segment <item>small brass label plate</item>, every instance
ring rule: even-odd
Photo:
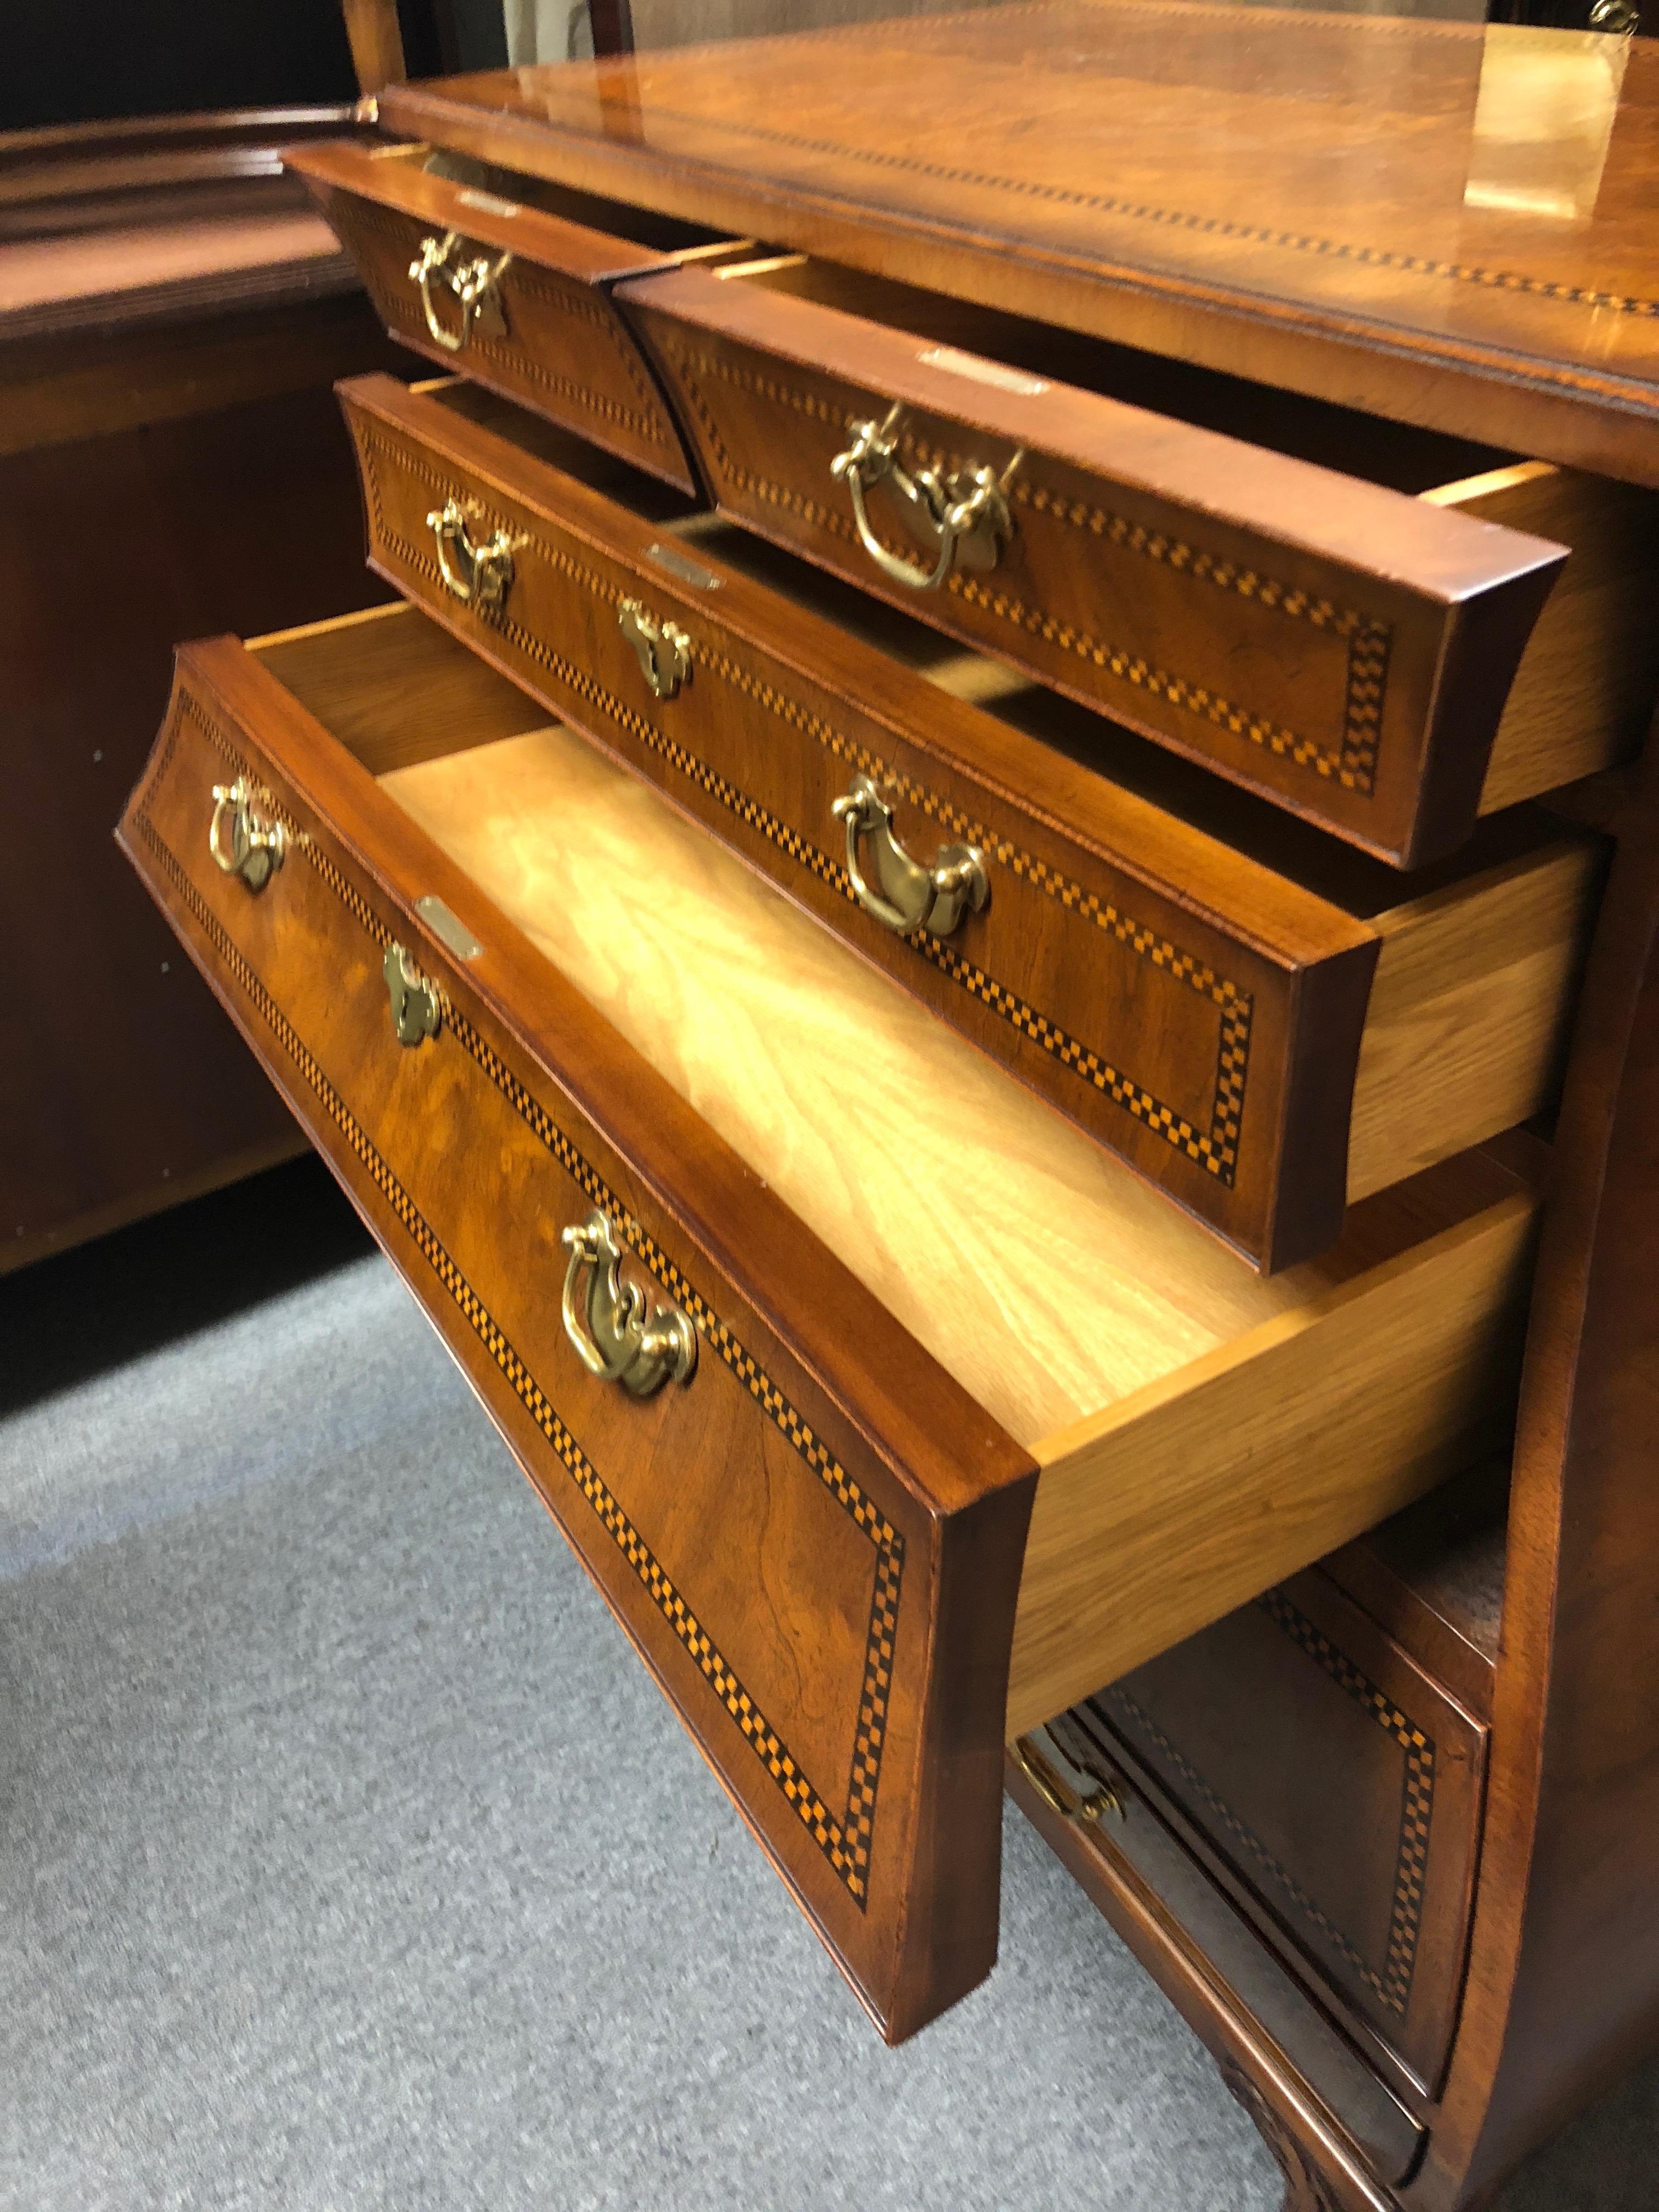
[[[500,216],[514,217],[522,212],[521,205],[475,189],[465,189],[457,194],[458,204]]]
[[[693,561],[676,546],[657,543],[647,548],[647,557],[680,580],[701,590],[714,591],[721,588],[722,580]]]
[[[415,910],[439,940],[459,958],[471,960],[479,957],[483,948],[446,904],[433,894],[421,896],[415,902]]]
[[[916,357],[919,364],[934,368],[1016,395],[1034,398],[1046,393],[1051,387],[1047,380],[949,346],[939,345],[920,352]]]

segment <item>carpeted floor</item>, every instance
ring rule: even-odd
[[[884,2051],[605,1613],[421,1317],[307,1163],[225,1197],[0,1285],[0,2206],[20,2212],[137,2212],[149,2206],[292,2212],[746,2208],[1267,2212],[1280,2201],[1276,2172],[1196,2043],[1017,1814],[1008,1816],[1001,1964],[988,1985],[899,2052]],[[1659,2134],[1659,2073],[1650,2069],[1517,2178],[1503,2212],[1646,2212]]]

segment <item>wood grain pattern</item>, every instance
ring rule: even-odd
[[[694,486],[679,434],[629,330],[610,301],[610,288],[619,276],[667,267],[709,241],[708,234],[639,214],[627,233],[631,210],[586,201],[580,194],[551,195],[552,209],[533,204],[537,187],[481,172],[480,185],[428,169],[428,148],[372,149],[344,140],[302,148],[289,157],[355,261],[378,312],[398,342],[510,397],[689,492]],[[476,328],[456,355],[433,341],[410,266],[425,241],[453,231],[460,235],[466,255],[512,256],[495,289],[505,327],[498,334]],[[446,328],[458,327],[459,310],[439,286],[434,298]],[[595,228],[595,222],[615,222],[617,232]],[[673,244],[647,244],[654,232]]]
[[[1605,866],[1598,846],[1576,839],[1496,866],[1468,882],[1446,886],[1372,918],[1382,941],[1361,1044],[1350,1129],[1347,1190],[1351,1200],[1541,1111],[1556,1095]],[[1425,1068],[1437,1072],[1431,1091],[1421,1080]]]
[[[1405,1504],[1477,1449],[1512,1387],[1534,1200],[1510,1176],[1475,1158],[1373,1202],[1328,1260],[1262,1281],[1215,1252],[1200,1235],[669,811],[655,795],[567,732],[550,730],[392,773],[385,788],[640,1051],[1043,1467],[1028,1545],[1009,1683],[1008,1732],[1029,1727]],[[1340,1430],[1346,1449],[1311,1477],[1310,1448]]]
[[[1653,336],[1659,264],[1649,222],[1659,59],[1643,40],[1615,53],[1579,33],[1186,5],[1180,37],[1148,0],[1031,0],[958,17],[889,24],[878,41],[860,27],[399,88],[382,106],[392,126],[520,168],[738,228],[802,251],[1283,386],[1647,483],[1659,483],[1659,349]],[[1526,88],[1543,70],[1572,82],[1605,156],[1589,183],[1583,133],[1540,127]],[[1504,201],[1504,164],[1534,168],[1525,185],[1567,190],[1572,221]],[[926,111],[901,146],[891,118],[915,116],[922,86]]]
[[[121,832],[126,850],[455,1354],[646,1661],[884,2033],[899,2040],[983,1977],[995,1955],[1001,1724],[1008,1633],[1033,1475],[1030,1464],[746,1168],[406,820],[362,769],[232,640],[186,649],[167,722]],[[639,1400],[586,1372],[560,1321],[561,1230],[598,1208],[615,1224],[632,1283],[694,1320],[700,1350],[690,1380]],[[214,783],[240,766],[291,825],[289,857],[258,896],[213,865],[205,834]],[[411,1051],[392,1034],[381,968],[395,938],[444,994],[438,1033]],[[413,909],[428,891],[445,899],[483,947],[465,963],[448,954]]]
[[[832,307],[811,297],[812,269],[775,268],[750,280],[739,264],[715,272],[694,268],[630,283],[619,293],[678,405],[705,477],[724,512],[928,620],[1404,866],[1454,850],[1468,836],[1522,649],[1563,557],[1559,544],[1370,479],[1403,457],[1356,422],[1342,474],[1274,451],[1252,386],[1223,386],[1206,423],[1121,402],[1112,353],[1049,368],[1041,334],[985,313],[982,333],[951,304],[952,343],[939,345],[931,302],[881,286],[860,311],[857,285],[835,271]],[[831,472],[858,420],[884,423],[896,405],[899,456],[906,469],[988,467],[1006,487],[1012,528],[990,572],[954,571],[941,591],[915,592],[886,578],[860,541],[847,489]],[[1588,733],[1556,685],[1550,720],[1514,726],[1538,789],[1566,780],[1551,766],[1551,746],[1603,766],[1632,735],[1597,718]],[[887,550],[916,567],[921,555],[899,501],[878,486],[867,499],[873,526]],[[1513,797],[1528,796],[1523,769],[1503,769]],[[1412,457],[1417,472],[1435,467],[1431,449]],[[1642,629],[1634,599],[1624,610],[1632,632]],[[1571,514],[1593,535],[1596,514]]]

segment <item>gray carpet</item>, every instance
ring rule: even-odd
[[[884,2052],[631,1656],[404,1291],[369,1258],[35,1400],[0,1425],[0,2205],[29,2212],[249,2207],[270,2211],[757,2207],[1267,2212],[1280,2198],[1273,2164],[1186,2029],[1018,1816],[1008,1817],[1002,1961],[988,1984],[902,2051]],[[1504,2212],[1632,2212],[1652,2204],[1659,2077],[1648,2072],[1534,2164],[1506,2195]]]

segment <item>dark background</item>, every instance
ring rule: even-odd
[[[339,0],[3,0],[0,48],[0,131],[206,110],[350,102],[357,96]],[[398,0],[408,73],[416,77],[505,64],[506,51],[500,0]]]

